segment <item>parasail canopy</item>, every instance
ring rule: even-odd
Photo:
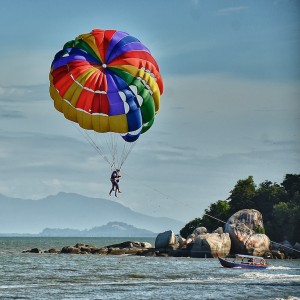
[[[160,96],[163,92],[163,83],[157,63],[151,54],[149,49],[136,38],[122,31],[95,29],[88,33],[82,34],[73,40],[67,42],[54,58],[49,76],[50,84],[50,94],[54,102],[55,108],[62,113],[67,119],[78,123],[81,128],[99,133],[118,133],[126,143],[133,143],[152,126],[160,105]],[[109,164],[115,165],[114,157]]]
[[[67,42],[61,51],[56,54],[51,66],[50,76],[50,93],[56,109],[64,114],[66,118],[78,123],[82,128],[99,132],[113,132],[120,133],[125,141],[130,142],[137,140],[139,136],[152,126],[160,105],[160,96],[163,91],[163,84],[158,65],[147,47],[142,44],[138,39],[122,31],[94,29],[89,33],[80,35],[74,40]]]

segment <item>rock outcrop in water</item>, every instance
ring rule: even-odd
[[[229,235],[232,243],[231,252],[235,253],[248,254],[262,256],[270,252],[270,240],[267,235],[258,232],[264,228],[262,216],[260,212],[256,210],[252,209],[244,209],[237,212],[231,216],[228,220],[225,225],[225,230]]]
[[[183,251],[187,252],[189,257],[217,257],[218,255],[222,256],[226,256],[230,253],[231,243],[230,238],[228,233],[224,233],[222,228],[219,228],[212,233],[208,233],[206,227],[199,227],[194,230],[192,234],[185,239],[180,236],[178,240],[179,247],[179,251]]]
[[[142,255],[152,251],[151,249],[153,249],[151,244],[146,242],[127,241],[122,243],[101,247],[97,247],[93,245],[89,245],[82,243],[78,243],[73,246],[64,246],[61,250],[57,250],[53,248],[44,251],[40,249],[36,248],[30,250],[26,250],[22,253],[45,253],[68,254],[88,254],[109,255],[107,254],[116,255],[126,254],[129,255]]]
[[[176,237],[173,231],[169,230],[162,233],[159,233],[156,238],[155,243],[155,248],[159,249],[163,248],[166,248],[171,246],[176,245]]]
[[[78,243],[73,246],[66,246],[59,250],[52,248],[46,251],[36,248],[23,251],[23,253],[46,253],[69,254],[82,254],[105,255],[130,255],[153,256],[193,257],[216,257],[217,254],[224,256],[228,255],[230,250],[230,242],[229,235],[220,231],[208,234],[206,228],[197,228],[187,241],[181,238],[176,238],[174,232],[170,230],[159,234],[156,239],[154,249],[150,243],[145,242],[127,241],[122,243],[101,247],[97,247],[93,245],[89,245],[82,243]]]
[[[194,240],[193,246],[191,250],[191,256],[194,257],[217,257],[218,255],[223,257],[227,256],[230,252],[231,245],[231,241],[228,233],[220,233],[222,234],[215,232],[211,233],[199,234]]]
[[[293,246],[289,241],[285,240],[283,242],[279,243],[271,242],[271,247],[272,257],[275,258],[281,259],[290,258],[294,258],[299,259],[300,257],[300,245],[297,241]]]
[[[296,243],[294,247],[286,240],[281,244],[275,243],[271,243],[267,235],[259,233],[263,228],[263,222],[261,213],[253,209],[245,209],[239,211],[231,216],[226,223],[224,232],[221,226],[210,234],[205,227],[198,227],[185,239],[180,236],[176,236],[172,229],[158,234],[155,241],[155,248],[149,243],[145,242],[127,241],[122,243],[101,247],[79,243],[73,246],[66,246],[59,250],[53,248],[44,251],[38,248],[22,251],[25,253],[46,253],[69,254],[121,255],[163,256],[184,257],[215,257],[220,256],[225,257],[229,255],[238,253],[277,258],[299,258],[300,254],[300,244]]]
[[[228,233],[224,233],[222,228],[218,228],[217,230],[212,233],[208,233],[206,227],[199,227],[194,230],[194,232],[185,239],[179,236],[176,240],[175,233],[170,230],[165,232],[158,235],[155,242],[155,247],[161,255],[175,256],[204,257],[217,257],[217,255],[225,256],[229,254],[230,250],[231,244],[230,238]]]

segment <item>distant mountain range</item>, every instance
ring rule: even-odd
[[[110,222],[105,225],[98,226],[88,230],[65,229],[51,228],[46,228],[37,236],[50,237],[154,237],[158,234],[145,229],[137,228],[131,225],[121,222]]]
[[[27,200],[7,197],[0,194],[0,234],[6,234],[12,233],[21,234],[25,233],[32,234],[41,234],[46,235],[50,233],[52,237],[55,230],[58,234],[62,234],[61,228],[66,234],[67,230],[73,237],[75,233],[87,236],[89,235],[94,236],[116,236],[116,229],[119,225],[119,233],[127,231],[128,236],[137,236],[137,231],[143,230],[144,236],[148,236],[168,230],[172,230],[177,234],[185,224],[182,222],[174,219],[163,217],[154,217],[136,212],[121,204],[110,200],[86,197],[78,194],[70,193],[60,193],[54,196],[49,196],[39,200]],[[87,228],[93,228],[88,230]]]

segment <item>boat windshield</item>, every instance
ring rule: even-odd
[[[240,260],[242,264],[246,264],[261,265],[265,265],[266,263],[264,259],[264,258],[257,256],[246,255],[242,255],[238,254],[237,256],[236,254],[236,259]]]

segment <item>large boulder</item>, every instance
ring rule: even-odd
[[[107,247],[108,249],[107,254],[119,255],[124,254],[134,255],[138,255],[147,250],[152,248],[152,246],[151,244],[147,242],[128,241],[108,246]]]
[[[156,249],[167,248],[171,246],[176,244],[176,237],[173,231],[169,230],[162,233],[159,233],[156,238],[155,243],[155,247]]]
[[[191,250],[191,257],[215,257],[220,256],[224,257],[228,255],[230,253],[231,245],[231,241],[228,233],[204,233],[206,234],[201,234],[196,236],[193,243]]]
[[[264,234],[252,234],[254,235],[250,236],[248,240],[246,241],[245,246],[247,253],[251,253],[252,255],[259,256],[264,256],[265,254],[270,252],[270,239]]]
[[[208,257],[227,256],[230,252],[231,245],[231,241],[228,233],[224,233],[222,228],[220,227],[211,233],[209,233],[205,227],[198,227],[185,239],[179,236],[178,243],[180,248],[178,252],[185,250],[185,253],[182,253],[182,256],[201,257]]]
[[[296,242],[294,246],[293,247],[295,250],[293,254],[293,257],[298,258],[300,258],[300,243]]]
[[[258,234],[261,229],[264,228],[262,216],[260,212],[256,210],[252,209],[244,209],[237,212],[230,217],[225,225],[225,232],[229,234],[232,243],[232,247],[231,251],[235,253],[241,253],[262,255],[269,250],[270,242],[269,238],[264,234]]]
[[[196,227],[198,228],[194,229],[193,234],[199,236],[197,235],[206,234],[207,233],[207,229],[204,227]]]
[[[300,256],[299,253],[299,251],[297,251],[297,244],[299,245],[297,242],[294,247],[289,241],[285,240],[283,242],[279,243],[272,242],[271,245],[272,250],[276,253],[276,251],[278,251],[283,254],[285,258],[296,258]]]

